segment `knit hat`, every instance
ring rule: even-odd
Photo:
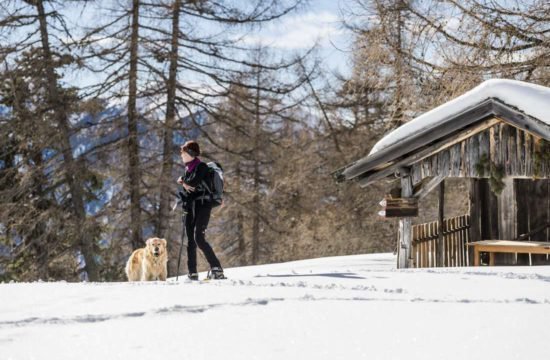
[[[186,142],[182,147],[181,145],[181,149],[182,153],[184,151],[190,155],[190,156],[195,157],[199,156],[201,154],[200,147],[198,143],[192,140]]]

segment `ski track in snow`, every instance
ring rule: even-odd
[[[21,320],[0,322],[0,329],[11,327],[21,327],[35,325],[62,325],[94,323],[127,318],[133,318],[146,316],[165,315],[171,315],[177,313],[202,313],[207,311],[224,307],[234,307],[267,305],[274,302],[289,301],[361,301],[368,302],[372,301],[397,302],[446,303],[478,304],[482,303],[489,304],[508,304],[513,303],[536,304],[550,304],[550,300],[547,299],[543,302],[527,298],[520,298],[509,300],[480,300],[462,299],[452,300],[419,298],[405,299],[367,297],[316,297],[312,295],[307,295],[297,298],[276,298],[254,299],[239,303],[224,303],[212,304],[201,306],[192,306],[176,305],[149,311],[104,315],[88,315],[63,318],[56,317],[50,318],[42,318],[34,317]]]
[[[348,286],[336,283],[320,284],[311,284],[305,281],[287,282],[280,281],[264,283],[259,283],[252,280],[229,280],[193,283],[185,279],[182,284],[174,281],[161,282],[111,283],[112,284],[92,283],[85,284],[92,287],[99,286],[115,286],[122,284],[133,287],[152,286],[193,286],[259,288],[293,288],[307,290],[314,290],[340,292],[344,291],[357,292],[366,292],[376,294],[391,294],[393,297],[373,296],[368,297],[362,296],[341,297],[317,296],[307,294],[297,297],[250,298],[243,302],[227,303],[217,303],[202,305],[176,305],[143,311],[114,314],[88,314],[70,317],[33,317],[9,321],[0,321],[0,329],[12,327],[22,327],[34,325],[51,325],[82,324],[149,316],[160,316],[181,313],[200,313],[224,307],[237,307],[267,305],[274,302],[289,301],[364,301],[442,303],[481,304],[509,304],[513,303],[534,304],[550,304],[550,299],[538,300],[527,297],[523,297],[508,299],[475,299],[467,298],[457,299],[408,297],[408,291],[400,287],[394,288],[378,288],[373,285],[358,285]],[[537,280],[550,283],[550,276],[545,276],[538,274],[523,274],[510,272],[472,271],[463,271],[452,269],[414,269],[397,271],[392,269],[390,272],[405,274],[424,273],[444,276],[449,275],[463,275],[462,280],[471,280],[477,276],[490,277],[497,277],[507,280]],[[309,278],[321,277],[368,280],[368,278],[349,271],[345,272],[322,273],[262,274],[255,275],[252,279]],[[380,273],[380,270],[362,269],[356,269],[360,273]],[[386,279],[390,276],[374,276],[375,279]],[[87,300],[95,300],[95,298],[88,298]]]
[[[228,303],[211,304],[202,306],[191,306],[177,305],[170,307],[165,307],[150,311],[125,313],[120,314],[100,315],[89,315],[64,318],[52,317],[54,318],[40,318],[36,317],[13,321],[0,322],[0,329],[6,327],[21,327],[31,325],[37,325],[41,324],[48,325],[60,325],[80,323],[92,323],[129,318],[142,317],[148,315],[167,315],[175,313],[202,313],[208,310],[222,307],[239,306],[262,305],[267,305],[269,302],[286,300],[281,298],[272,298],[270,299],[251,299],[245,302],[232,304]]]

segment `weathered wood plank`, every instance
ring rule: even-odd
[[[466,141],[462,141],[460,145],[461,145],[460,152],[461,159],[460,170],[460,176],[467,176],[466,166],[467,162],[466,157]]]
[[[374,171],[380,166],[399,157],[408,157],[408,154],[421,147],[460,131],[469,126],[477,123],[481,120],[489,116],[493,113],[493,100],[489,99],[466,112],[459,115],[453,115],[453,121],[442,122],[437,128],[437,132],[432,129],[426,129],[421,132],[403,140],[397,144],[392,145],[367,158],[361,159],[345,169],[341,173],[342,176],[349,180],[362,175],[366,177],[370,175],[369,172]]]
[[[498,133],[498,126],[495,126],[489,129],[489,160],[495,162],[496,160],[498,150],[497,147],[498,143],[496,137]]]
[[[460,175],[460,144],[456,144],[449,148],[450,158],[450,176],[453,177],[459,177]]]
[[[513,179],[508,177],[503,179],[505,186],[501,193],[497,196],[498,202],[499,226],[499,233],[501,238],[506,239],[515,239],[517,235],[517,215],[516,202]]]
[[[526,170],[525,161],[525,149],[524,145],[525,141],[525,132],[523,131],[518,131],[516,132],[517,136],[516,145],[517,162],[518,166],[517,173],[520,176],[526,176],[526,173],[525,168]]]
[[[467,215],[465,215],[460,218],[460,220],[459,224],[461,228],[466,229],[460,232],[459,241],[459,245],[458,243],[459,248],[458,250],[460,253],[460,265],[458,266],[466,266],[466,260],[467,252],[465,251],[466,237],[469,230],[467,227],[467,220],[466,222]]]
[[[466,262],[466,266],[470,266],[470,250],[467,246],[470,242],[471,241],[470,236],[470,232],[466,231],[465,233],[464,231],[464,247]],[[467,215],[465,217],[467,225],[472,227],[472,217]]]
[[[516,202],[513,179],[509,177],[503,179],[504,187],[501,193],[497,196],[498,214],[498,219],[499,239],[515,239],[516,233],[517,223]],[[497,260],[502,264],[513,264],[516,258],[508,254],[499,254]]]
[[[469,158],[469,162],[468,166],[470,177],[475,177],[476,175],[475,166],[479,163],[480,155],[479,137],[477,136],[473,136],[468,140],[470,140],[468,144],[470,146],[469,147],[468,151],[470,155]]]
[[[525,155],[525,167],[526,165],[525,175],[528,177],[532,177],[533,175],[532,156],[533,147],[532,146],[533,138],[530,134],[526,133],[525,134],[525,145],[524,149]]]
[[[428,267],[429,265],[429,260],[428,255],[429,245],[426,241],[422,243],[423,249],[425,251],[421,252],[424,254],[422,256],[424,257],[422,262],[422,266],[424,267]],[[426,226],[425,224],[421,224],[423,225],[419,228],[422,230],[421,234],[422,238],[425,238],[426,236]]]
[[[406,268],[411,267],[411,250],[412,242],[411,235],[412,237],[411,229],[412,223],[410,218],[404,218],[399,220],[399,247],[398,268]],[[407,174],[403,174],[401,178],[401,197],[406,198],[412,197],[413,191],[412,178]]]
[[[438,231],[438,244],[439,248],[438,250],[439,262],[439,266],[441,267],[445,266],[445,246],[444,242],[443,233],[445,229],[444,215],[445,181],[442,181],[439,185],[439,190],[438,213],[438,222],[439,226]]]
[[[421,182],[423,178],[422,173],[421,163],[416,163],[411,166],[411,174],[412,180],[415,185]]]
[[[505,174],[511,174],[510,153],[509,145],[510,131],[510,126],[506,124],[502,124],[500,128],[500,133],[501,145],[500,149],[502,158],[502,165]]]
[[[439,170],[437,167],[439,163],[439,158],[437,157],[441,154],[436,154],[430,158],[428,159],[431,159],[430,172],[430,176],[434,176],[439,175]]]
[[[450,172],[451,168],[450,157],[450,153],[449,148],[441,153],[442,155],[442,160],[443,172],[447,178],[451,176]]]
[[[509,170],[506,174],[518,174],[518,158],[516,141],[517,139],[517,132],[516,127],[508,126],[509,130],[508,145],[508,149],[509,153],[508,156],[508,160],[510,164]]]
[[[495,146],[495,152],[493,155],[492,161],[498,166],[499,165],[503,165],[502,142],[501,140],[502,138],[501,134],[502,124],[498,124],[496,125],[495,126],[494,138]]]
[[[538,119],[532,118],[525,114],[502,103],[498,100],[494,100],[493,104],[494,114],[508,123],[514,125],[514,126],[532,134],[550,140],[550,125]],[[547,104],[543,104],[542,106],[547,106]]]
[[[524,179],[514,179],[517,212],[516,217],[517,228],[516,226],[516,236],[510,239],[518,239],[520,235],[529,233],[529,196],[531,192],[531,186],[533,182],[532,180]],[[516,264],[524,265],[529,263],[528,255],[524,254],[518,254],[516,260]],[[529,238],[525,239],[529,241]]]
[[[414,193],[413,196],[419,200],[423,199],[426,195],[428,195],[435,187],[439,185],[440,182],[443,181],[444,177],[440,175],[438,175],[430,180],[426,183],[422,185],[422,186],[418,192]]]
[[[478,179],[472,178],[470,181],[469,196],[469,200],[470,225],[470,230],[469,232],[471,241],[477,241],[481,240],[481,230],[480,226],[481,210],[481,203],[480,184]]]
[[[500,122],[498,119],[493,118],[482,122],[453,135],[415,153],[404,157],[396,161],[386,168],[372,172],[368,172],[360,176],[358,181],[360,186],[364,187],[378,180],[394,174],[395,170],[401,166],[414,164],[422,161],[423,177],[433,176],[437,168],[433,162],[438,162],[430,157],[435,154],[468,138],[472,135],[491,127]]]
[[[451,232],[448,236],[446,236],[447,240],[447,244],[446,245],[448,250],[447,253],[447,262],[448,266],[453,267],[454,265],[454,249],[455,235],[457,235],[453,232],[454,228],[452,219],[447,219],[446,231]]]
[[[481,133],[480,133],[478,138],[479,140],[479,158],[481,158],[484,154],[488,159],[490,156],[490,130],[487,130]],[[472,177],[476,177],[479,175],[476,175]],[[474,169],[474,173],[475,173],[475,169]],[[476,163],[474,166],[475,167]]]

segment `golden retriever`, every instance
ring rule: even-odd
[[[125,269],[128,281],[147,281],[160,280],[165,281],[167,277],[167,263],[168,259],[167,254],[167,242],[165,239],[157,238],[151,238],[146,241],[146,247],[135,250],[131,255],[127,262]]]

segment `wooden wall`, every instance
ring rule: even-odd
[[[498,165],[502,165],[506,176],[517,178],[550,178],[550,164],[547,162],[536,168],[534,158],[535,148],[539,146],[542,139],[502,122],[493,126],[431,156],[412,164],[411,173],[413,184],[416,184],[426,177],[441,175],[448,177],[467,177],[474,178],[481,177],[476,170],[476,164],[480,163],[480,159],[483,154],[487,154],[489,160]],[[489,177],[486,173],[484,177]]]
[[[498,195],[492,193],[487,179],[472,179],[470,192],[471,210],[470,208],[471,222],[469,238],[473,241],[494,239],[511,240],[518,240],[520,236],[541,228],[550,222],[550,179],[509,179],[506,183],[506,187],[502,193]],[[497,254],[496,263],[499,265],[512,264],[529,265],[529,257],[525,254],[516,256],[512,254]],[[550,241],[550,227],[545,229],[524,239],[534,241]],[[550,264],[550,258],[545,255],[532,255],[532,264]]]
[[[411,165],[411,174],[413,185],[421,182],[424,178],[438,176],[471,178],[470,201],[471,226],[468,234],[471,241],[494,239],[515,240],[522,234],[528,233],[550,222],[550,161],[535,163],[535,152],[541,153],[542,139],[502,122],[465,139]],[[487,157],[487,166],[490,162],[502,167],[504,177],[502,180],[505,186],[500,194],[496,195],[492,192],[489,183],[489,171],[482,175],[476,168],[485,153]],[[498,254],[496,264],[529,264],[528,255]],[[538,241],[550,241],[550,228],[540,233],[532,236],[527,240]],[[532,255],[532,264],[550,264],[550,258],[545,255]]]

